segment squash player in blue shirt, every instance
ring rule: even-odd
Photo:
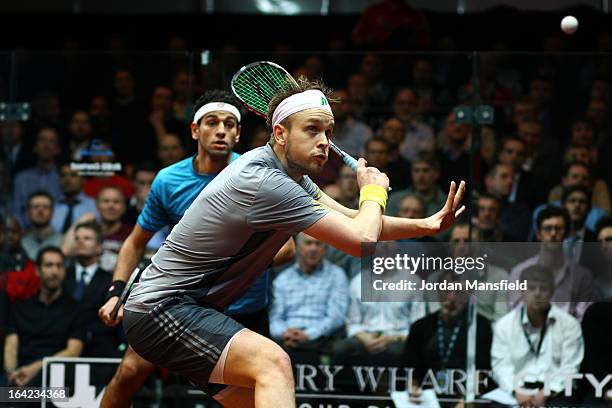
[[[131,273],[142,257],[146,244],[155,233],[167,225],[173,227],[182,217],[187,209],[206,185],[222,170],[239,156],[231,150],[240,137],[240,117],[239,102],[228,92],[216,90],[207,92],[196,102],[194,119],[191,128],[193,139],[198,141],[198,154],[194,157],[190,157],[161,170],[153,182],[144,207],[131,234],[123,244],[113,278],[113,284],[109,290],[106,303],[99,309],[99,316],[108,325],[116,325],[122,320],[123,312],[121,308],[116,320],[112,320],[110,315]],[[108,386],[101,402],[101,407],[129,407],[133,397],[155,366],[141,357],[130,347],[126,352],[122,362]],[[268,335],[269,329],[267,312],[268,296],[267,272],[259,278],[245,295],[228,307],[225,312],[246,326],[263,335]],[[275,258],[274,263],[285,263],[293,257],[294,245],[291,239],[279,252]]]

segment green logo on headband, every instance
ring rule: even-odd
[[[327,105],[327,99],[326,101],[325,97],[321,96],[321,105],[323,106]]]

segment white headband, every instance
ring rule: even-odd
[[[228,112],[232,114],[236,117],[240,124],[241,116],[238,109],[233,105],[227,103],[221,102],[211,102],[204,105],[198,109],[194,116],[193,122],[197,124],[202,117],[209,113],[213,111],[224,111]]]
[[[272,119],[272,127],[278,124],[288,117],[293,114],[307,109],[318,108],[323,109],[331,113],[332,111],[327,100],[324,95],[320,90],[308,90],[303,92],[295,94],[283,100],[275,110]]]

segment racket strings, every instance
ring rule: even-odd
[[[281,90],[293,84],[287,73],[272,66],[260,64],[262,65],[254,65],[249,67],[240,73],[235,79],[233,86],[236,93],[247,105],[261,114],[265,115],[267,113],[268,105],[274,96]]]

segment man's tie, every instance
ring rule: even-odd
[[[76,285],[73,292],[73,296],[75,300],[80,301],[83,296],[86,285],[85,282],[85,278],[87,274],[87,272],[84,268],[81,272],[80,278],[81,279],[77,280]]]
[[[73,213],[73,209],[75,204],[74,200],[69,202],[67,202],[68,208],[68,210],[63,223],[62,230],[61,232],[64,233],[69,229],[72,224]]]

